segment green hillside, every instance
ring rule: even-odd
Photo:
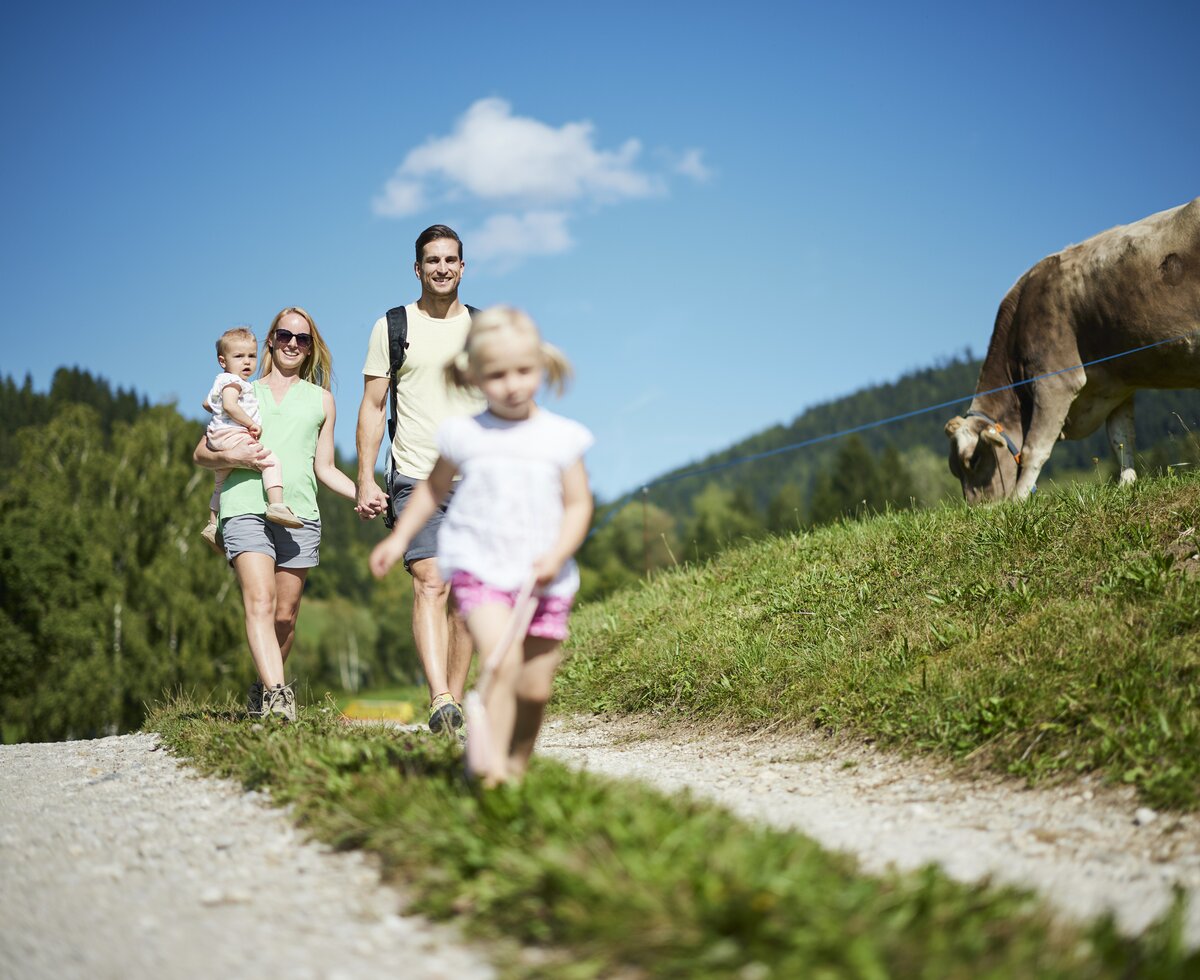
[[[1151,804],[1196,808],[1200,796],[1200,473],[1187,468],[1172,476],[1143,479],[1130,488],[1088,483],[1049,489],[1028,500],[972,509],[961,503],[934,509],[890,513],[745,544],[704,563],[663,573],[579,611],[555,701],[558,711],[640,713],[735,728],[787,725],[815,727],[936,754],[1034,779],[1092,771],[1137,787]]]
[[[741,541],[818,525],[841,518],[961,500],[961,489],[948,471],[944,422],[968,407],[981,363],[967,354],[807,409],[786,426],[780,424],[695,462],[646,481],[647,492],[632,493],[598,509],[598,531],[581,552],[584,598],[601,597],[642,575],[686,561],[703,560]],[[1143,474],[1196,463],[1196,434],[1200,433],[1200,391],[1140,391],[1137,396],[1137,464]],[[1101,482],[1112,479],[1113,465],[1103,428],[1084,441],[1058,443],[1040,482],[1043,487],[1080,481]]]
[[[967,353],[930,367],[903,374],[897,381],[869,386],[846,396],[808,408],[787,425],[777,425],[711,455],[651,479],[651,501],[672,515],[690,514],[696,498],[710,482],[732,490],[743,489],[762,511],[782,485],[798,486],[807,502],[819,475],[838,455],[841,439],[691,477],[680,478],[684,473],[708,468],[946,402],[959,404],[863,431],[859,438],[877,457],[891,446],[907,461],[927,453],[935,456],[950,488],[958,493],[946,466],[945,421],[968,408],[982,362]],[[1192,431],[1200,431],[1200,390],[1138,392],[1137,399],[1137,441],[1141,465],[1154,468],[1174,461],[1171,450]],[[1100,457],[1104,474],[1109,472],[1107,441],[1102,428],[1086,440],[1058,443],[1046,468],[1044,482],[1062,474],[1094,469],[1094,457]]]

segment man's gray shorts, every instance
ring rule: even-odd
[[[301,518],[303,526],[299,528],[288,528],[267,520],[263,515],[251,514],[229,518],[222,523],[221,530],[227,557],[231,563],[239,554],[247,552],[266,554],[273,559],[277,568],[308,568],[318,566],[321,535],[321,522]]]
[[[437,535],[447,508],[454,493],[453,489],[430,519],[413,538],[404,556],[404,566],[411,573],[411,566],[414,562],[435,557],[437,552]],[[389,475],[388,485],[391,495],[394,513],[398,516],[407,504],[416,486],[423,481],[414,480],[397,472]]]

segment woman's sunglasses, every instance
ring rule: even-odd
[[[312,337],[311,333],[294,333],[282,328],[277,328],[274,335],[274,339],[277,346],[285,346],[294,341],[296,345],[300,350],[305,351],[310,349],[312,341]]]

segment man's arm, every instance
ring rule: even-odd
[[[386,511],[387,496],[375,481],[375,467],[386,424],[386,410],[390,380],[385,377],[364,376],[364,390],[358,416],[356,432],[356,448],[358,459],[356,509],[362,519],[371,519]]]

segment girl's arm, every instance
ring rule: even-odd
[[[440,455],[428,478],[416,486],[390,534],[373,549],[369,561],[371,572],[380,579],[394,564],[402,558],[413,537],[433,515],[439,505],[448,496],[457,467]]]
[[[586,538],[593,510],[593,502],[586,469],[582,458],[563,473],[563,515],[557,542],[552,549],[537,559],[533,566],[537,586],[543,587],[549,584],[578,549]]]
[[[247,429],[254,438],[258,439],[261,435],[261,428],[240,405],[239,400],[241,393],[240,388],[234,384],[229,384],[222,389],[221,396],[222,405],[226,415]]]
[[[320,428],[314,454],[313,468],[317,479],[328,488],[341,496],[356,500],[357,490],[353,480],[336,467],[334,445],[335,411],[334,399],[328,390],[323,390],[322,395],[323,406],[325,410],[325,419]]]

